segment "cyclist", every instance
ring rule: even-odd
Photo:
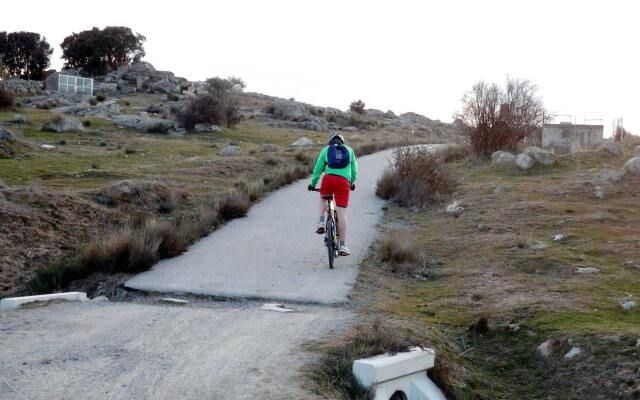
[[[327,146],[323,148],[318,157],[314,168],[311,183],[307,190],[314,190],[320,177],[324,173],[320,188],[320,195],[334,195],[338,216],[338,226],[339,244],[338,251],[341,256],[349,256],[350,252],[346,245],[347,230],[346,217],[346,210],[348,203],[350,190],[355,190],[355,183],[358,168],[355,154],[352,148],[346,145],[343,136],[335,132],[331,136]],[[320,206],[320,214],[316,230],[317,234],[324,234],[325,227],[326,203],[321,197]]]

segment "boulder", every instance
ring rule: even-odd
[[[571,359],[581,354],[582,353],[582,349],[579,347],[572,347],[569,352],[567,352],[564,356],[565,359]]]
[[[241,150],[239,146],[229,145],[222,149],[219,154],[221,156],[238,156],[242,154]]]
[[[502,165],[515,165],[516,157],[516,156],[508,152],[502,151],[496,151],[491,155],[492,161],[493,164]]]
[[[623,171],[625,175],[636,176],[640,176],[640,156],[637,156],[632,158],[625,163],[623,167]]]
[[[291,146],[296,147],[308,147],[313,145],[314,143],[312,140],[305,137],[302,137],[291,144]]]
[[[622,301],[621,300],[620,305],[624,311],[630,311],[636,308],[636,302],[634,301]]]
[[[619,157],[623,156],[623,152],[621,144],[612,140],[604,140],[601,145],[600,150],[615,156]]]
[[[634,148],[634,156],[640,156],[640,145],[639,145]]]
[[[161,79],[149,85],[149,88],[154,91],[162,93],[180,93],[180,85],[167,79]]]
[[[320,117],[315,117],[311,116],[308,121],[300,122],[299,127],[303,129],[318,131],[324,131],[328,129],[329,125],[328,121],[324,118]]]
[[[22,125],[20,124],[25,124],[28,122],[26,117],[25,116],[20,114],[16,114],[13,118],[7,121],[8,123],[13,124]]]
[[[156,118],[149,118],[148,114],[142,112],[142,115],[130,115],[124,114],[113,117],[113,120],[117,126],[124,128],[130,128],[149,133],[167,133],[177,125],[176,121]]]
[[[118,93],[118,84],[114,82],[94,82],[94,94],[114,95]]]
[[[549,339],[537,347],[537,351],[544,357],[548,357],[551,355],[553,347],[552,340]]]
[[[262,151],[265,152],[277,152],[280,150],[279,146],[272,144],[266,143],[262,145]]]
[[[531,168],[535,165],[535,159],[531,157],[527,154],[525,153],[520,153],[516,158],[516,166],[521,169],[526,170],[530,169]]]
[[[272,102],[268,109],[270,114],[277,118],[287,120],[293,120],[308,119],[310,116],[304,104],[297,102],[289,100],[279,100]]]
[[[80,121],[72,117],[63,116],[65,117],[55,118],[50,120],[43,125],[42,130],[46,131],[59,133],[71,131],[85,131],[84,127]]]
[[[525,149],[524,153],[535,160],[535,162],[545,165],[550,165],[554,164],[556,160],[556,156],[553,152],[536,147],[530,146]]]
[[[194,127],[194,131],[198,133],[206,132],[210,132],[217,133],[222,131],[222,127],[221,129],[218,125],[212,124],[203,124],[199,123],[201,124],[196,124]]]
[[[16,141],[16,137],[14,133],[8,130],[6,130],[2,128],[0,128],[0,140],[5,141],[10,143],[14,143]]]

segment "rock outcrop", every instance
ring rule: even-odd
[[[513,166],[516,161],[516,156],[508,152],[504,151],[495,151],[491,156],[493,164],[504,166]]]
[[[156,70],[154,66],[147,62],[139,62],[128,66],[121,66],[115,71],[108,74],[103,78],[97,80],[96,88],[95,92],[113,92],[114,84],[120,94],[128,94],[137,92],[168,93],[178,94],[184,91],[190,91],[194,85],[186,79],[181,77],[176,77],[172,72]]]
[[[14,143],[16,141],[16,137],[14,133],[8,130],[1,128],[0,129],[0,139],[1,141],[5,141],[10,143]]]
[[[627,175],[636,176],[640,176],[640,156],[637,156],[632,158],[625,163],[623,167],[623,172]]]
[[[80,121],[71,117],[63,116],[54,118],[48,121],[43,125],[42,130],[46,131],[59,133],[73,131],[84,131],[85,129]]]

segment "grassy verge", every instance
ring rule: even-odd
[[[618,170],[626,158],[615,158],[599,152],[562,157],[556,165],[524,173],[496,168],[487,161],[457,160],[448,165],[460,185],[445,201],[458,200],[464,210],[457,217],[445,212],[445,203],[438,203],[420,210],[388,205],[381,240],[374,246],[372,255],[363,264],[353,300],[367,326],[380,319],[392,328],[396,342],[426,345],[435,348],[444,367],[431,372],[433,379],[454,399],[589,399],[636,398],[640,395],[640,311],[636,308],[625,312],[619,302],[640,298],[640,186],[637,180],[608,181],[600,178],[603,170]],[[342,398],[358,398],[346,378],[337,378],[354,359],[371,353],[350,351],[361,343],[356,333],[326,345],[327,357],[313,376],[318,391]],[[549,339],[552,348],[550,356],[543,356],[536,348]],[[573,348],[580,348],[580,354],[570,359],[564,356]],[[596,185],[605,193],[604,199],[594,195]],[[596,272],[580,273],[579,268],[596,268]],[[554,242],[553,235],[563,234],[567,238]],[[394,349],[373,347],[372,353]]]

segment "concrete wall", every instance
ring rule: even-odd
[[[546,148],[551,148],[561,152],[576,152],[594,149],[600,146],[603,140],[603,125],[585,125],[563,124],[544,124],[542,131],[542,146]]]

